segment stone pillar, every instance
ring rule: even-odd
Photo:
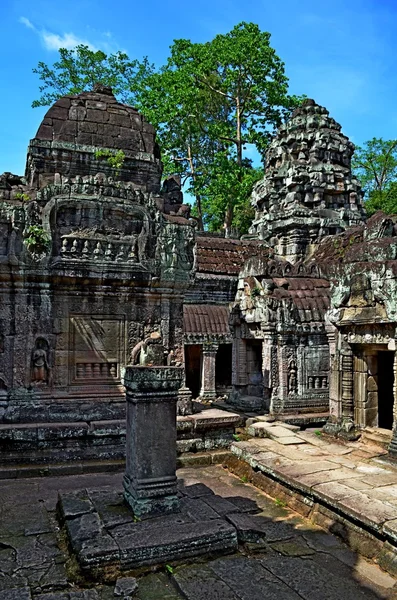
[[[215,377],[216,357],[218,348],[218,344],[214,343],[206,343],[203,345],[202,366],[202,371],[201,386],[200,397],[206,399],[215,399],[216,397]]]
[[[344,350],[341,357],[342,377],[342,426],[345,431],[348,432],[354,427],[354,407],[353,384],[353,353],[350,347]]]
[[[397,352],[395,352],[394,357],[393,369],[394,377],[394,381],[393,388],[394,394],[393,417],[393,430],[392,439],[388,449],[389,453],[395,458],[397,457]]]
[[[180,507],[177,494],[176,459],[176,408],[178,391],[183,381],[183,367],[151,367],[135,366],[126,368],[123,382],[126,388],[127,410],[126,455],[126,471],[124,477],[124,497],[136,516],[153,516],[177,511]]]

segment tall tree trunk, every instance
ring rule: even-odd
[[[198,231],[204,231],[203,219],[201,203],[201,195],[196,192],[195,191],[195,196],[197,213]],[[194,182],[196,181],[196,174],[192,155],[190,143],[188,146],[188,159],[190,168],[191,176]]]
[[[236,98],[236,137],[237,163],[240,167],[242,164],[242,143],[241,120],[241,114],[240,99],[238,95]]]
[[[233,219],[234,207],[232,203],[228,203],[225,213],[224,220],[224,225],[225,235],[226,239],[231,237],[232,229],[232,223]]]

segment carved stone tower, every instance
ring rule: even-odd
[[[153,128],[134,108],[118,103],[109,88],[97,87],[94,91],[61,98],[50,108],[29,147],[25,178],[5,173],[0,179],[0,276],[3,282],[0,292],[0,423],[17,424],[35,422],[48,431],[59,446],[59,456],[48,447],[38,446],[33,438],[25,444],[27,455],[23,460],[55,460],[65,457],[65,445],[73,459],[124,455],[123,435],[114,436],[114,420],[125,421],[125,401],[121,378],[125,366],[145,361],[151,364],[178,364],[183,362],[182,327],[184,293],[190,283],[193,265],[194,227],[175,182],[160,189],[162,166]],[[95,433],[96,422],[101,422],[101,443]],[[54,428],[54,423],[62,423],[65,434]],[[11,452],[10,460],[22,460]]]
[[[324,236],[341,232],[348,227],[364,220],[361,185],[351,172],[351,162],[354,146],[341,131],[341,126],[332,119],[326,109],[308,98],[294,112],[290,120],[281,126],[267,153],[265,177],[255,186],[252,199],[257,214],[249,233],[268,243],[275,251],[276,256],[294,263],[309,257]]]

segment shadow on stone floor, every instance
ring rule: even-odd
[[[180,513],[136,523],[123,502],[120,476],[88,476],[59,479],[60,497],[69,498],[69,520],[75,521],[74,532],[82,548],[88,548],[87,542],[95,540],[97,548],[102,535],[93,533],[93,523],[108,535],[120,556],[126,557],[126,549],[135,547],[138,553],[159,562],[154,551],[156,547],[168,552],[177,546],[175,540],[183,540],[182,550],[192,546],[198,530],[204,531],[219,543],[213,554],[227,552],[231,554],[218,557],[208,557],[209,551],[195,558],[169,554],[159,570],[140,577],[133,599],[142,600],[213,600],[303,600],[368,600],[397,598],[393,587],[396,581],[373,564],[359,557],[334,536],[325,532],[220,467],[199,468],[180,471],[179,490],[182,508]],[[85,577],[85,589],[76,587],[71,577],[76,576],[63,546],[59,547],[59,527],[54,510],[57,485],[55,480],[3,482],[0,494],[0,599],[5,600],[106,600],[123,597],[115,595],[115,580],[138,575],[138,570],[124,562],[125,569],[107,570],[106,581],[99,585]],[[228,535],[223,537],[217,532],[216,523],[223,524]],[[225,540],[238,540],[238,545],[220,548]]]

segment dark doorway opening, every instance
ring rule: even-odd
[[[391,430],[393,426],[393,413],[394,395],[393,391],[394,385],[394,374],[393,370],[394,360],[394,352],[388,351],[378,352],[378,427]]]
[[[217,352],[216,359],[216,388],[219,394],[226,393],[231,386],[232,372],[232,344],[220,344]]]
[[[197,398],[200,394],[201,384],[201,345],[185,345],[185,366],[186,386],[191,390],[193,398]]]

